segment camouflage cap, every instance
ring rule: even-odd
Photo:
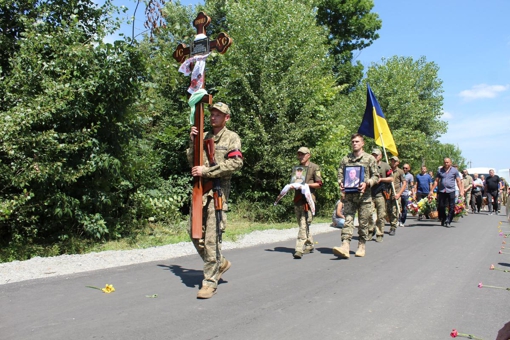
[[[224,103],[220,102],[218,102],[209,107],[209,111],[211,111],[214,109],[215,109],[225,114],[230,115],[231,115],[231,112],[228,105]]]
[[[400,159],[396,156],[393,156],[389,158],[391,159],[390,160],[400,161],[398,160]]]
[[[306,154],[310,154],[310,150],[306,147],[300,147],[297,152],[300,153]]]
[[[376,148],[374,148],[371,153],[373,154],[380,155],[382,154],[380,149]]]

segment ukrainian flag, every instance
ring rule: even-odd
[[[389,150],[393,155],[398,156],[397,148],[387,122],[378,102],[368,83],[367,86],[367,100],[366,107],[363,119],[357,133],[359,133],[369,137],[374,138],[377,145],[382,146]]]

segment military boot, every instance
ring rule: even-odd
[[[223,263],[220,267],[217,280],[219,282],[223,274],[227,271],[228,271],[231,266],[231,262],[225,259]]]
[[[197,295],[197,299],[207,299],[211,298],[215,293],[216,295],[216,288],[214,288],[210,286],[206,286],[204,285],[199,291]]]
[[[349,241],[345,240],[343,240],[342,245],[341,247],[334,247],[333,249],[333,253],[341,258],[346,258],[347,260],[350,256],[350,245]]]
[[[365,243],[359,242],[358,244],[358,248],[356,252],[355,251],[355,256],[358,257],[364,257],[365,255]]]

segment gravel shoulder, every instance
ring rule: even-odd
[[[65,255],[43,258],[37,257],[24,261],[16,261],[5,263],[0,263],[0,285],[34,279],[66,275],[133,264],[156,261],[196,254],[195,250],[191,242],[181,242],[181,243],[149,248],[118,251],[109,251],[75,255]],[[249,247],[262,244],[284,241],[296,238],[297,232],[297,227],[285,230],[274,230],[256,231],[246,235],[235,242],[223,242],[223,250]],[[311,224],[312,233],[316,234],[340,230],[330,227],[329,223]]]

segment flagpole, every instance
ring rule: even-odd
[[[380,133],[381,142],[383,149],[386,161],[386,163],[388,163],[389,164],[387,156],[386,149],[384,146],[384,142],[382,137],[382,133]],[[399,216],[401,214],[401,210],[400,205],[398,201],[399,200],[396,200],[397,210],[398,208],[398,212]],[[396,195],[396,191],[393,180],[391,183],[392,190],[395,197]]]
[[[379,126],[375,112],[375,110],[374,108],[373,117],[374,123],[377,124],[380,138],[381,142],[381,146],[382,146],[386,162],[387,163],[389,164],[388,160],[387,155],[386,149],[384,145],[384,142],[381,130]],[[400,205],[397,199],[396,198],[396,203],[399,217],[401,214],[401,210]],[[391,186],[394,196],[396,196],[396,190],[394,185],[394,181],[392,181],[391,184]]]

